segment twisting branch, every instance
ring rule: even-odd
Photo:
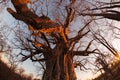
[[[72,8],[67,8],[66,6],[67,15],[64,26],[64,32],[67,39],[68,32],[68,28],[70,25],[70,24],[72,21],[74,17],[75,12],[74,11]]]
[[[66,6],[67,13],[67,17],[65,22],[66,22],[64,26],[66,27],[64,28],[68,28],[70,24],[74,17],[75,12],[73,12],[75,11],[71,8],[68,9]]]

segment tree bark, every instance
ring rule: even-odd
[[[63,44],[60,43],[60,44],[56,46],[57,48],[56,47],[54,51],[56,55],[57,54],[56,56],[50,58],[52,59],[45,61],[46,65],[46,69],[43,75],[43,79],[41,80],[76,80],[76,75],[74,70],[73,57],[70,53],[68,53]]]

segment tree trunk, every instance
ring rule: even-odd
[[[70,53],[68,53],[63,44],[58,44],[60,45],[57,45],[53,52],[58,55],[55,56],[50,58],[52,59],[46,60],[45,64],[46,62],[46,70],[44,71],[43,78],[42,80],[76,80],[76,75],[74,70],[73,57]],[[49,55],[45,55],[45,57],[47,56]]]

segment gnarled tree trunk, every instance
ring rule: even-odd
[[[56,54],[58,55],[50,56],[51,59],[45,61],[46,65],[46,69],[43,75],[43,80],[76,80],[76,75],[74,71],[73,57],[70,53],[66,52],[68,51],[63,44],[59,43],[59,46],[58,44],[54,50],[53,49],[54,54]],[[47,56],[49,55],[44,55]]]

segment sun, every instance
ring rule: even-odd
[[[120,52],[117,52],[115,55],[115,56],[119,61],[120,59]]]

